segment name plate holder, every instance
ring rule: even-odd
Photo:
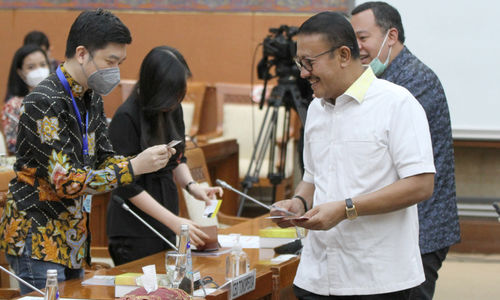
[[[252,268],[252,270],[235,278],[231,281],[230,288],[230,298],[231,300],[241,296],[255,290],[256,282],[256,270]]]

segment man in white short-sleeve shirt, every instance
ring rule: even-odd
[[[431,197],[433,190],[435,170],[428,124],[424,110],[415,98],[404,88],[375,77],[371,68],[366,68],[361,64],[356,37],[350,23],[340,13],[324,12],[311,17],[300,28],[297,37],[297,61],[302,77],[309,80],[316,96],[309,108],[305,130],[305,143],[304,152],[305,174],[293,198],[275,204],[304,217],[296,220],[282,219],[275,222],[284,227],[294,225],[309,228],[294,284],[294,290],[298,299],[342,299],[346,296],[358,295],[357,299],[409,299],[409,289],[425,281],[418,243],[418,226],[417,203]],[[272,210],[271,215],[281,215],[280,211]]]

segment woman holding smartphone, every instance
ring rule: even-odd
[[[119,203],[112,199],[118,196],[125,200],[130,207],[170,241],[175,243],[175,235],[180,233],[180,224],[189,224],[191,242],[195,245],[204,245],[203,240],[209,237],[191,220],[178,217],[179,205],[176,183],[183,187],[197,200],[208,201],[215,198],[216,194],[222,195],[222,189],[218,187],[204,187],[197,184],[192,178],[184,156],[185,144],[185,129],[181,102],[186,94],[187,80],[191,75],[188,65],[179,51],[169,46],[160,46],[151,50],[144,59],[141,66],[139,79],[129,97],[116,111],[109,127],[110,138],[116,153],[127,156],[137,154],[149,146],[168,143],[176,149],[176,153],[164,168],[154,173],[144,175],[133,184],[115,190],[108,207],[107,228],[109,251],[116,266],[167,249],[168,245],[128,212],[122,209]],[[150,197],[155,199],[158,205],[153,207],[143,207],[143,200]]]

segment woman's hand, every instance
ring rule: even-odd
[[[180,229],[182,224],[187,224],[189,227],[190,239],[190,243],[197,247],[199,247],[205,245],[205,241],[210,237],[201,230],[199,225],[192,221],[188,219],[177,217],[170,228],[178,235],[180,235]]]
[[[205,201],[207,205],[209,204],[210,200],[215,200],[217,199],[216,194],[219,194],[219,197],[222,197],[223,193],[223,191],[221,187],[208,187],[197,184],[193,184],[189,185],[189,193],[195,198],[199,200]]]

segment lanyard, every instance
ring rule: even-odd
[[[77,118],[79,127],[81,132],[83,136],[83,152],[84,156],[88,156],[88,111],[86,114],[85,132],[82,127],[82,122],[80,113],[68,82],[59,66],[56,71],[56,73],[59,79],[68,93],[72,100],[73,107]]]

